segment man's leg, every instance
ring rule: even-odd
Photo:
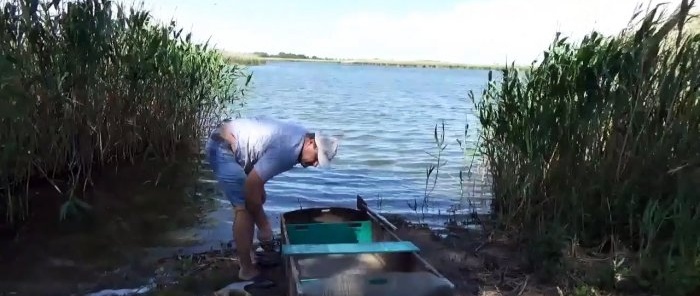
[[[236,250],[239,260],[240,269],[238,275],[241,280],[248,280],[258,275],[259,272],[252,260],[252,248],[254,229],[254,222],[253,218],[243,206],[236,206],[234,209],[234,214],[233,233],[236,246]]]
[[[236,161],[235,157],[229,147],[215,143],[208,143],[207,148],[208,159],[216,177],[219,188],[223,191],[225,196],[231,203],[234,213],[232,230],[240,265],[239,278],[246,280],[250,279],[258,275],[258,271],[252,261],[251,253],[252,251],[252,243],[254,232],[254,220],[252,216],[245,208],[243,189],[243,185],[246,179],[246,175],[243,169]]]

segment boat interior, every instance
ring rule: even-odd
[[[385,222],[379,219],[370,211],[346,208],[331,208],[305,209],[284,213],[281,220],[284,245],[285,267],[290,279],[291,294],[300,295],[451,295],[452,285],[417,254],[419,250],[413,243],[399,239]]]

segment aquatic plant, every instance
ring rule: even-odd
[[[61,210],[62,217],[89,205],[78,198],[79,193],[90,185],[95,171],[108,165],[114,167],[125,161],[135,162],[141,157],[172,158],[181,147],[197,148],[206,128],[241,100],[245,85],[238,83],[245,76],[240,67],[227,65],[225,58],[207,44],[194,44],[190,34],[184,35],[174,21],[164,25],[155,22],[147,11],[133,7],[127,8],[107,0],[51,1],[29,1],[12,0],[4,1],[0,17],[0,155],[0,207],[10,224],[28,217],[29,211],[28,190],[33,179],[47,180],[66,201]]]
[[[436,198],[433,193],[438,185],[439,178],[446,178],[450,182],[455,181],[459,182],[459,200],[452,203],[446,211],[447,215],[444,225],[457,225],[481,224],[477,211],[481,206],[477,204],[491,197],[480,191],[486,186],[483,177],[476,171],[484,168],[483,159],[476,149],[479,145],[480,137],[473,142],[470,138],[470,131],[476,134],[478,130],[465,123],[461,140],[457,138],[455,142],[462,154],[462,160],[456,172],[444,169],[448,161],[445,150],[449,145],[445,138],[445,122],[441,121],[440,125],[436,124],[432,132],[435,152],[424,151],[431,159],[425,169],[425,180],[422,199],[415,198],[412,202],[407,202],[408,207],[412,210],[419,223],[426,223],[426,214],[431,211],[438,210],[438,217],[442,217],[442,210],[433,204]],[[481,181],[476,177],[482,177]]]
[[[223,51],[221,52],[224,57],[227,63],[235,65],[261,65],[266,63],[266,60],[265,60],[259,56],[252,54],[236,53]]]
[[[489,84],[477,104],[483,139],[482,152],[490,164],[494,197],[493,212],[503,228],[522,235],[524,242],[548,244],[552,252],[543,252],[543,245],[533,246],[532,266],[540,269],[546,261],[556,260],[563,240],[574,240],[584,247],[598,246],[615,257],[627,253],[637,254],[628,258],[630,270],[638,283],[664,295],[686,295],[700,286],[700,150],[700,31],[685,31],[694,2],[683,1],[676,11],[668,15],[658,5],[644,14],[638,12],[625,30],[616,36],[604,36],[593,31],[577,45],[560,36],[556,38],[540,63],[523,73],[512,67],[504,68],[502,80],[496,81],[489,77]]]

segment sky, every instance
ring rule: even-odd
[[[578,40],[594,29],[605,34],[616,34],[628,24],[636,8],[640,5],[645,8],[651,3],[669,3],[667,9],[672,12],[681,0],[421,0],[184,0],[129,0],[129,4],[142,4],[156,18],[163,21],[175,20],[179,26],[193,33],[193,39],[200,42],[208,40],[218,48],[234,52],[252,52],[259,51],[271,53],[288,52],[326,57],[356,59],[374,58],[396,60],[430,60],[474,64],[501,64],[505,63],[528,64],[542,55],[558,31],[574,40]]]

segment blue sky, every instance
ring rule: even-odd
[[[143,0],[144,6],[158,19],[166,21],[174,18],[181,27],[192,32],[195,40],[203,41],[209,38],[219,48],[235,52],[264,51],[274,53],[281,51],[340,58],[376,58],[402,60],[436,60],[480,64],[501,64],[507,61],[526,64],[537,58],[553,39],[555,32],[560,31],[576,40],[593,29],[609,34],[615,34],[627,24],[636,6],[650,3],[648,0],[382,0],[247,0]],[[668,0],[669,9],[674,9],[681,0]]]

